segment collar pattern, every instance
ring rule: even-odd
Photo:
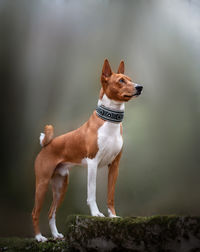
[[[113,110],[102,105],[101,105],[96,108],[96,112],[97,116],[103,119],[104,120],[115,123],[119,123],[122,122],[122,121],[124,117],[124,111],[114,110]]]

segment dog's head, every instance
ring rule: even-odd
[[[141,94],[143,87],[143,86],[132,82],[132,81],[128,76],[124,75],[124,61],[121,61],[118,69],[117,73],[112,72],[110,65],[107,59],[105,59],[102,71],[101,80],[103,91],[107,96],[109,98],[116,101],[122,102],[126,102],[135,97],[137,97]]]

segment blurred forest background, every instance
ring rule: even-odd
[[[181,214],[200,215],[200,155],[199,151],[200,139],[200,2],[196,0],[86,0],[15,0],[0,0],[0,20],[1,100],[1,147],[2,151],[0,183],[0,236],[33,236],[31,214],[34,201],[35,182],[33,165],[35,157],[40,150],[39,135],[45,124],[54,124],[56,136],[78,127],[87,120],[96,106],[100,88],[100,75],[104,59],[108,58],[115,72],[121,59],[125,60],[126,72],[136,83],[144,84],[144,91],[140,97],[127,103],[124,124],[124,148],[116,190],[116,204],[117,214],[121,216],[138,216],[161,214]],[[58,228],[61,232],[68,214],[90,214],[86,204],[87,170],[77,166],[71,171],[69,188],[63,204],[58,212],[57,219]],[[97,202],[101,211],[107,214],[106,200],[107,182],[107,171],[101,168],[98,172]],[[44,234],[49,234],[47,212],[51,202],[51,190],[48,191],[41,217],[41,227]]]

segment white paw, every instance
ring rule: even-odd
[[[99,210],[97,205],[95,201],[89,202],[88,200],[87,204],[89,205],[91,214],[92,216],[103,217],[105,216],[99,211]]]
[[[46,242],[47,240],[48,239],[40,234],[42,233],[40,233],[36,235],[35,238],[38,242]]]
[[[59,239],[63,239],[64,237],[65,236],[61,233],[58,233],[58,237]]]
[[[97,213],[93,213],[92,216],[101,217],[106,217],[100,212],[95,212]]]
[[[55,239],[63,239],[64,238],[63,234],[56,232],[58,233],[53,233],[54,240]]]
[[[97,216],[101,217],[105,217],[104,214],[103,215],[100,211]]]
[[[108,217],[113,218],[119,218],[121,217],[113,214],[112,214],[111,210],[108,208]]]

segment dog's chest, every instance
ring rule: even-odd
[[[120,131],[120,124],[117,124],[109,122],[105,122],[98,130],[98,137],[97,141],[99,150],[98,150],[96,158],[97,158],[100,167],[107,166],[105,165],[111,164],[114,159],[122,149],[123,141]]]

